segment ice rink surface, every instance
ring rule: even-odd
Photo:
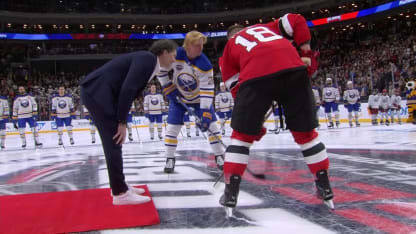
[[[338,128],[329,130],[321,122],[320,138],[327,148],[330,160],[330,178],[335,195],[335,210],[331,211],[316,198],[313,177],[309,172],[298,147],[288,131],[280,131],[278,135],[270,132],[259,142],[254,144],[250,153],[249,170],[267,175],[265,179],[258,179],[246,172],[244,176],[235,217],[227,218],[224,209],[217,203],[225,187],[221,182],[214,187],[214,182],[220,173],[216,167],[208,143],[202,136],[196,137],[192,127],[192,138],[186,138],[185,127],[180,134],[175,173],[170,175],[162,173],[165,162],[163,140],[150,140],[147,128],[133,129],[134,142],[123,145],[124,170],[129,184],[147,184],[159,213],[161,224],[154,226],[141,228],[100,231],[104,233],[195,234],[231,233],[235,234],[298,233],[320,234],[329,233],[416,233],[416,126],[411,124],[384,126],[372,126],[365,124],[358,128],[350,128],[344,123]],[[57,147],[57,133],[49,133],[39,134],[44,147],[38,149],[34,149],[32,137],[27,135],[28,145],[27,149],[22,150],[19,135],[6,136],[6,149],[0,151],[0,195],[6,195],[109,187],[105,162],[98,134],[96,144],[92,145],[89,131],[74,132],[75,146],[70,146],[65,132],[64,139],[64,147]],[[225,144],[229,144],[230,128],[223,139]]]

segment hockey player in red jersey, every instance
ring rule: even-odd
[[[310,32],[305,19],[301,14],[288,13],[276,20],[266,24],[266,27],[273,31],[275,33],[282,36],[295,44],[295,45],[300,51],[301,60],[307,64],[307,68],[308,74],[311,78],[315,75],[318,68],[318,63],[317,59],[319,56],[319,52],[311,50],[310,43],[311,37]]]
[[[233,131],[231,138],[231,144],[227,148],[225,156],[224,175],[226,185],[224,193],[219,202],[225,207],[236,207],[241,178],[247,166],[249,158],[249,150],[254,140],[260,140],[264,116],[274,100],[281,103],[285,111],[286,122],[296,142],[301,148],[305,160],[311,172],[314,176],[319,197],[329,206],[333,209],[333,194],[329,183],[328,174],[329,162],[324,144],[318,138],[318,133],[314,130],[318,125],[315,110],[315,103],[310,81],[307,72],[307,68],[291,42],[275,32],[277,22],[267,24],[259,24],[244,28],[239,25],[231,26],[226,34],[229,39],[226,45],[220,63],[223,80],[235,98],[235,104],[231,124]],[[310,38],[309,30],[300,35],[293,32],[293,37],[297,45],[302,42],[299,38]]]

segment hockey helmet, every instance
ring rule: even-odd
[[[352,81],[348,81],[347,84],[348,89],[349,88],[353,88],[353,82]]]
[[[328,85],[332,85],[332,78],[326,78],[325,84],[326,83]]]

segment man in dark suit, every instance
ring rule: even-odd
[[[122,55],[113,59],[85,77],[80,83],[81,89],[81,98],[83,103],[87,108],[99,132],[101,138],[107,165],[111,190],[113,195],[113,205],[138,204],[150,201],[149,197],[139,195],[143,190],[126,185],[123,171],[122,148],[126,135],[126,124],[127,116],[133,101],[147,85],[148,81],[158,73],[161,67],[168,69],[175,60],[177,46],[175,42],[170,40],[160,40],[153,43],[148,51],[140,51]]]

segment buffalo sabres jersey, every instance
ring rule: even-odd
[[[387,95],[382,95],[380,98],[380,108],[383,109],[389,109],[390,107],[390,97]]]
[[[172,80],[169,79],[168,72],[163,68],[157,76],[163,87],[166,87],[171,82],[173,83],[180,93],[180,98],[183,102],[188,104],[193,103],[200,103],[200,107],[203,109],[208,109],[212,104],[214,96],[214,91],[213,70],[212,65],[204,53],[192,60],[188,59],[185,49],[182,47],[178,47],[177,52],[176,60],[172,65],[173,71]]]
[[[0,96],[0,120],[7,119],[9,118],[9,110],[8,99],[6,97],[2,96]]]
[[[56,115],[59,118],[66,118],[71,116],[72,113],[73,115],[74,110],[73,99],[72,101],[72,96],[68,95],[60,96],[59,95],[53,97],[51,103],[52,101],[52,108],[51,106],[52,114],[52,115]]]
[[[313,88],[312,90],[314,95],[315,101],[315,102],[318,106],[321,102],[320,99],[319,91],[317,89]]]
[[[233,108],[234,102],[230,92],[219,92],[215,97],[215,107],[216,111],[221,112],[227,112]]]
[[[348,104],[354,104],[358,102],[360,98],[360,95],[358,90],[356,89],[349,89],[344,91],[344,95],[343,97],[344,101],[348,102]]]
[[[380,100],[381,100],[379,95],[377,94],[371,94],[369,97],[368,102],[368,106],[371,108],[375,109],[379,109],[380,104]]]
[[[162,114],[165,108],[165,105],[163,97],[161,94],[149,94],[145,96],[144,101],[144,111],[152,115]]]
[[[17,95],[13,103],[13,118],[16,119],[26,118],[30,118],[34,115],[37,115],[38,108],[34,97],[28,94],[23,94],[25,95]]]
[[[334,87],[330,86],[332,87],[324,87],[322,93],[322,98],[324,102],[330,102],[339,101],[340,99],[340,94],[338,89]]]
[[[391,104],[391,108],[397,109],[400,108],[401,104],[401,96],[397,96],[393,94],[390,99]]]

